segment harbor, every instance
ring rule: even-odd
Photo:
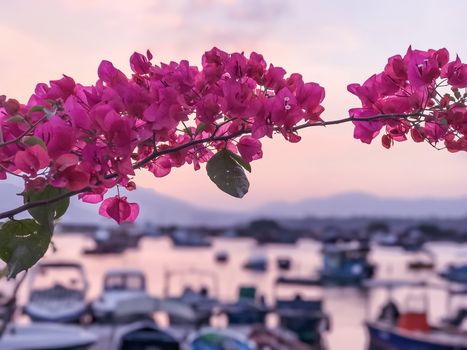
[[[391,247],[372,244],[365,248],[365,264],[374,264],[373,285],[358,279],[349,283],[338,274],[334,284],[326,273],[326,283],[296,283],[292,280],[298,276],[321,276],[329,263],[329,244],[301,238],[296,244],[257,244],[254,240],[246,238],[210,238],[210,244],[197,247],[176,245],[168,236],[142,237],[138,245],[117,254],[83,254],[83,249],[93,243],[91,237],[77,233],[58,234],[54,240],[55,252],[49,251],[41,267],[31,270],[18,292],[17,306],[13,319],[16,326],[43,327],[47,324],[30,321],[44,321],[44,314],[57,324],[74,323],[74,327],[95,337],[90,349],[95,350],[114,349],[117,334],[132,334],[133,339],[144,330],[156,339],[173,337],[175,343],[185,346],[189,340],[210,330],[220,331],[223,338],[232,335],[261,348],[257,340],[274,339],[280,336],[296,340],[292,348],[337,350],[350,346],[354,349],[379,350],[369,338],[388,330],[379,317],[388,298],[387,286],[376,281],[407,281],[411,283],[432,284],[437,288],[397,288],[391,284],[391,297],[401,314],[407,307],[426,312],[426,324],[437,324],[449,317],[454,321],[457,311],[467,307],[466,296],[459,295],[450,302],[441,286],[463,286],[457,283],[446,282],[442,271],[451,271],[452,261],[467,261],[467,246],[449,243],[426,244],[436,259],[436,269],[409,269],[415,254],[400,247]],[[74,290],[81,290],[62,302],[68,307],[60,306],[59,298],[65,299],[65,288],[61,286],[42,294],[37,292],[40,278],[45,279],[48,272],[52,281],[70,278]],[[259,255],[266,264],[265,269],[245,268],[246,262],[257,261]],[[459,339],[467,344],[467,333],[463,329]],[[284,258],[288,257],[289,269],[282,269]],[[43,301],[51,298],[53,310]],[[464,349],[452,346],[441,349]],[[69,310],[68,316],[58,311]],[[337,246],[333,246],[332,257],[336,252]],[[465,321],[460,318],[459,329]],[[219,261],[218,252],[224,257]],[[173,349],[167,345],[163,349]]]

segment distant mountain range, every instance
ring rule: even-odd
[[[451,198],[427,198],[409,199],[393,197],[380,197],[363,193],[347,193],[321,198],[312,198],[295,202],[272,202],[253,210],[232,213],[227,211],[220,211],[194,206],[183,201],[162,195],[151,189],[139,188],[131,194],[131,201],[139,202],[141,210],[138,221],[142,223],[148,222],[160,225],[176,224],[181,225],[198,225],[217,226],[230,225],[247,221],[256,218],[301,218],[313,216],[320,217],[386,217],[409,218],[458,218],[467,216],[467,197]],[[70,223],[109,224],[109,220],[98,215],[98,205],[87,204],[73,199],[69,209],[62,221]],[[0,188],[0,211],[11,209],[21,204],[21,197],[14,195],[22,190],[13,184],[1,183]]]

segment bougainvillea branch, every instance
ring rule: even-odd
[[[70,77],[39,84],[26,104],[0,95],[0,180],[11,174],[24,178],[24,205],[0,214],[0,218],[11,218],[0,229],[10,239],[0,243],[0,257],[15,268],[11,275],[33,264],[34,259],[18,265],[18,259],[25,259],[24,249],[16,249],[20,242],[29,242],[30,256],[41,256],[44,246],[40,240],[41,252],[35,251],[31,242],[39,236],[50,239],[55,220],[65,213],[70,197],[76,195],[85,202],[101,203],[99,214],[121,223],[135,220],[139,212],[138,204],[129,202],[119,189],[133,190],[136,186],[133,180],[135,169],[146,169],[158,177],[167,176],[173,169],[190,163],[197,171],[205,162],[208,176],[222,191],[241,198],[248,192],[249,184],[244,171],[251,171],[251,162],[262,157],[261,138],[280,134],[289,142],[300,142],[299,130],[310,127],[334,125],[351,122],[355,125],[354,137],[368,144],[383,130],[382,145],[388,149],[396,142],[405,141],[409,133],[415,142],[427,141],[436,148],[440,141],[451,152],[467,150],[465,135],[467,129],[466,94],[461,92],[467,85],[467,66],[457,58],[452,62],[446,49],[422,51],[409,49],[404,57],[398,55],[390,58],[383,72],[374,75],[362,84],[350,84],[347,89],[361,100],[361,107],[349,109],[349,117],[326,121],[321,118],[325,91],[318,83],[304,81],[300,74],[294,73],[287,77],[284,68],[267,65],[262,55],[254,52],[247,57],[242,53],[227,53],[214,48],[203,55],[201,67],[190,66],[188,61],[153,64],[150,51],[143,55],[135,52],[129,60],[133,74],[129,77],[105,60],[99,66],[97,83],[91,87],[78,84]],[[15,220],[13,216],[27,210],[33,219]],[[104,198],[106,191],[117,186],[118,195]],[[35,233],[20,237],[12,232]]]

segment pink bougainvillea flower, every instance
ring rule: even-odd
[[[149,72],[149,68],[151,67],[151,64],[146,56],[136,52],[134,52],[130,58],[130,64],[131,68],[135,73],[140,74],[145,74]]]
[[[34,145],[30,147],[23,151],[18,151],[15,155],[14,162],[16,167],[20,170],[24,172],[32,175],[36,175],[38,170],[42,169],[48,166],[50,162],[49,156],[42,146],[38,145]]]
[[[463,64],[458,56],[457,56],[455,61],[451,62],[444,66],[441,72],[441,78],[447,78],[449,84],[456,88],[463,88],[467,87],[467,64]]]
[[[172,164],[170,160],[170,157],[166,155],[157,158],[152,162],[149,168],[149,172],[150,171],[157,177],[163,177],[169,174],[171,170],[172,166]]]
[[[131,203],[127,202],[127,198],[125,196],[121,197],[117,195],[113,197],[108,198],[103,201],[99,209],[99,214],[105,217],[112,218],[119,224],[126,222],[134,222],[139,213],[139,205],[136,203]]]
[[[77,164],[79,163],[79,159],[76,155],[72,154],[63,154],[55,160],[54,165],[57,172],[55,175],[56,179],[53,183],[58,187],[65,187],[72,191],[77,191],[81,190],[89,185],[90,177],[90,172],[81,164]]]
[[[263,154],[262,150],[262,146],[260,141],[250,136],[241,137],[237,146],[239,152],[243,159],[248,162],[262,158]]]

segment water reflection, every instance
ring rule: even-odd
[[[374,290],[367,292],[361,289],[349,287],[328,287],[323,289],[294,287],[277,287],[274,282],[279,275],[314,274],[322,265],[319,243],[307,240],[301,240],[295,245],[271,245],[257,246],[253,240],[246,239],[222,238],[215,239],[211,247],[197,248],[174,248],[170,240],[164,237],[142,239],[138,249],[131,249],[119,255],[82,255],[81,251],[92,244],[89,239],[80,235],[68,234],[55,236],[54,241],[57,252],[48,252],[47,257],[51,259],[76,259],[81,261],[87,271],[90,287],[87,296],[90,301],[95,299],[101,294],[103,277],[108,269],[122,267],[132,267],[140,269],[146,273],[148,291],[151,295],[163,296],[165,291],[164,278],[167,270],[193,268],[214,271],[218,280],[218,289],[216,297],[225,302],[233,302],[237,299],[238,288],[243,285],[251,285],[257,287],[257,293],[263,296],[266,304],[273,304],[278,295],[292,297],[298,293],[305,297],[323,296],[324,307],[332,320],[331,332],[326,336],[329,349],[364,349],[366,344],[365,317],[375,318],[381,306],[388,296],[385,290]],[[423,279],[434,282],[439,280],[436,274],[430,271],[411,271],[406,268],[412,256],[396,248],[374,247],[369,258],[378,265],[376,278]],[[436,256],[437,270],[441,269],[453,261],[460,262],[467,262],[467,247],[463,245],[444,243],[429,246]],[[430,307],[429,321],[435,323],[445,316],[447,300],[441,291],[428,291]],[[241,267],[252,256],[264,256],[269,262],[268,271],[264,273],[246,270]],[[171,281],[171,294],[180,295],[187,283],[199,288],[207,284],[202,278],[193,278],[189,281],[182,279]],[[413,304],[421,300],[410,290],[394,292],[394,299],[403,307],[409,302]],[[281,270],[275,265],[276,259],[285,257],[291,257],[291,269],[287,271]],[[222,264],[216,263],[215,254],[218,250],[225,252],[229,258],[228,262]],[[22,287],[19,297],[19,303],[24,304],[27,300],[26,289]],[[466,303],[460,298],[454,306]],[[412,293],[411,300],[407,297]]]

